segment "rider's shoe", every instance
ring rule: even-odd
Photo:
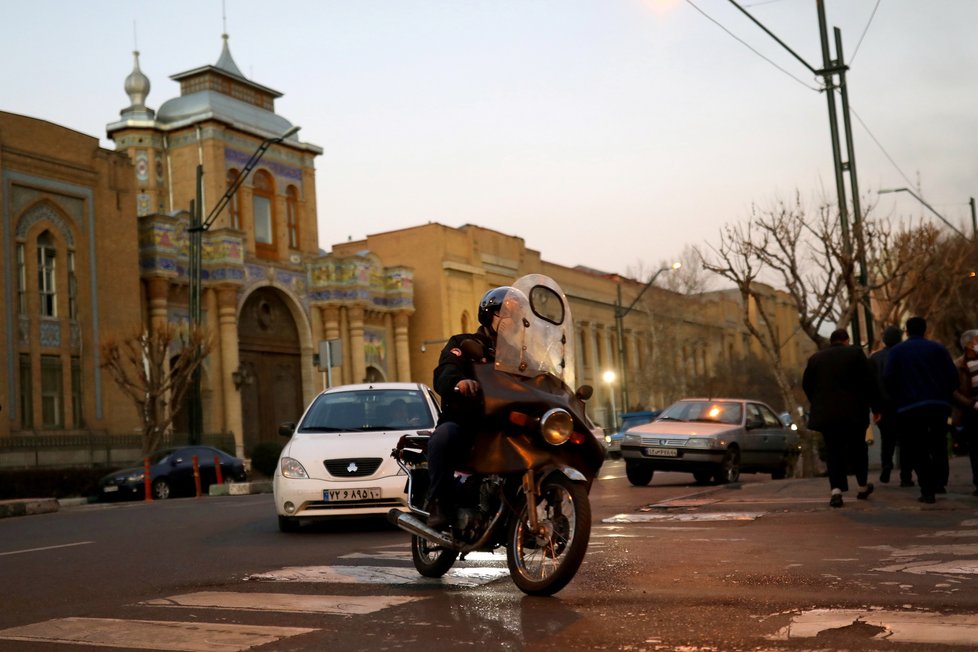
[[[436,498],[430,500],[428,504],[428,509],[429,515],[427,519],[427,525],[433,529],[441,531],[447,530],[450,523],[450,512],[441,500]]]

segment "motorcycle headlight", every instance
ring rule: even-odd
[[[546,412],[541,419],[540,423],[541,433],[545,441],[553,445],[560,445],[566,442],[570,437],[573,431],[573,420],[569,412],[560,408],[555,408]]]
[[[280,469],[283,477],[297,479],[308,479],[308,474],[300,462],[294,458],[286,457],[282,457],[280,461]]]

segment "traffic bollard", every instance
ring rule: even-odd
[[[199,460],[198,455],[193,455],[192,458],[193,470],[196,493],[196,497],[200,498],[201,494],[201,480],[200,475]]]
[[[144,497],[145,501],[152,501],[151,483],[150,464],[149,456],[144,459]]]
[[[218,485],[223,484],[223,479],[221,466],[220,459],[220,455],[215,455],[214,460],[216,476],[216,481]]]

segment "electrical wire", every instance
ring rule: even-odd
[[[853,51],[853,53],[849,60],[848,65],[851,66],[868,31],[868,30],[872,23],[882,0],[877,0],[871,15]]]
[[[764,55],[733,33],[718,21],[704,11],[690,0],[686,0],[687,3],[702,15],[716,25],[730,36],[743,45],[756,55],[798,83],[810,90],[820,92],[824,89],[817,86],[813,86],[791,73]]]
[[[912,187],[916,185],[903,171],[890,155],[868,127],[865,122],[850,104],[850,114],[854,115],[863,128],[880,150],[893,166],[908,185]]]

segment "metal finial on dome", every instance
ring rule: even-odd
[[[139,64],[139,50],[133,51],[134,59],[134,66],[132,72],[125,78],[124,88],[126,92],[130,97],[131,105],[130,109],[146,109],[145,102],[150,90],[150,80],[141,70]]]
[[[229,37],[227,33],[222,34],[223,44],[221,54],[216,64],[216,67],[233,74],[244,79],[244,76],[239,69],[233,59],[230,52],[228,43]]]

